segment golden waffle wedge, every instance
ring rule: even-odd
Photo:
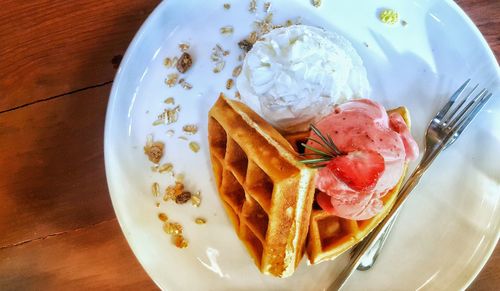
[[[312,211],[306,248],[308,257],[311,264],[315,264],[324,261],[333,259],[344,252],[348,250],[367,236],[381,221],[387,214],[392,207],[394,203],[405,175],[407,166],[405,166],[402,177],[394,188],[385,195],[382,199],[384,206],[382,211],[373,218],[365,220],[353,220],[341,218],[322,210],[315,202]],[[300,146],[301,143],[305,143],[310,132],[303,132],[289,135],[285,137],[298,153],[304,151]],[[406,124],[410,127],[409,111],[404,107],[399,107],[388,112],[398,112],[403,118]]]
[[[277,131],[243,103],[226,99],[222,94],[209,112],[208,132],[211,160],[219,195],[239,237],[244,243],[261,272],[280,277],[287,277],[293,273],[303,254],[307,235],[314,194],[314,177],[316,171],[305,166],[300,161],[297,154],[285,139]]]

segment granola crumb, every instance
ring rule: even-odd
[[[256,12],[256,7],[257,5],[256,0],[250,0],[249,7],[249,12],[254,13]]]
[[[160,207],[160,203],[158,202],[155,203],[155,204],[158,209]]]
[[[182,234],[183,227],[179,223],[173,222],[165,222],[163,226],[163,230],[168,234],[173,234],[177,235]]]
[[[174,235],[172,238],[172,242],[173,242],[175,246],[182,249],[182,248],[186,248],[188,245],[188,241],[181,235]]]
[[[239,100],[241,100],[241,95],[238,90],[237,92],[236,90],[235,94],[235,98]]]
[[[184,204],[190,200],[192,195],[191,192],[187,191],[185,191],[178,195],[176,196],[175,201],[178,204]]]
[[[173,168],[173,165],[170,163],[166,163],[162,165],[161,165],[158,170],[160,174],[161,173],[165,173],[172,172]]]
[[[250,43],[250,41],[246,39],[242,40],[238,43],[239,48],[246,52],[250,51],[253,45],[253,43]]]
[[[177,106],[171,109],[165,109],[165,110],[163,114],[165,115],[167,122],[167,124],[171,124],[176,122],[178,119],[178,113],[180,110],[180,106]]]
[[[189,90],[192,89],[193,86],[184,79],[180,79],[179,82],[179,83],[183,89]]]
[[[242,70],[242,65],[238,65],[238,66],[234,68],[232,72],[232,76],[235,78],[239,76]]]
[[[163,156],[164,144],[163,142],[158,142],[148,141],[144,147],[144,152],[148,157],[148,159],[152,162],[156,164],[158,164]]]
[[[152,125],[155,126],[161,125],[164,124],[164,119],[158,118],[160,119],[158,119],[154,121],[153,121]]]
[[[198,143],[193,141],[189,143],[189,146],[192,151],[196,153],[200,150],[200,147]]]
[[[166,222],[168,220],[168,216],[164,213],[162,212],[158,214],[158,217],[161,221]]]
[[[152,185],[152,188],[151,188],[153,196],[156,197],[158,197],[160,192],[160,187],[158,183],[156,182],[155,181]]]
[[[233,26],[225,26],[220,28],[220,33],[224,35],[229,35],[233,34],[234,30]]]
[[[206,219],[199,217],[198,216],[195,220],[196,225],[197,224],[201,224],[199,225],[203,224],[206,224]]]
[[[179,75],[175,73],[173,73],[168,75],[166,81],[165,79],[165,83],[170,87],[174,87],[177,82]]]
[[[225,65],[225,61],[221,61],[217,63],[216,64],[216,65],[213,70],[214,73],[219,73],[224,69]]]
[[[170,57],[166,57],[164,60],[164,66],[168,68],[172,67],[173,61]]]
[[[224,3],[223,7],[225,8],[223,9],[229,10],[231,8],[231,4],[229,3]]]
[[[182,182],[176,181],[175,185],[171,185],[166,188],[165,193],[163,197],[163,200],[166,201],[171,200],[175,200],[178,195],[182,194],[183,191],[184,193],[184,185]]]
[[[265,2],[264,5],[264,12],[267,13],[270,11],[271,7],[271,2]]]
[[[215,68],[214,66],[213,71],[214,73],[218,73],[220,72],[224,69],[225,65],[224,57],[228,55],[229,55],[230,52],[228,50],[224,50],[220,44],[216,44],[216,45],[212,50],[211,59],[215,64]]]
[[[201,195],[200,191],[197,191],[197,192],[191,195],[191,202],[194,207],[199,207],[201,203]]]
[[[180,51],[183,52],[183,53],[188,51],[190,47],[191,46],[187,43],[180,43],[179,46]]]
[[[233,79],[231,79],[231,78],[227,80],[226,83],[226,89],[229,90],[233,87],[234,82]]]
[[[177,56],[173,58],[172,61],[172,67],[176,67],[178,61],[178,57]]]
[[[181,73],[183,73],[187,72],[190,68],[192,66],[193,62],[192,58],[190,54],[186,52],[184,52],[181,56],[177,62],[176,66],[177,70]]]
[[[163,101],[165,102],[163,103],[168,104],[175,104],[175,99],[173,97],[169,97]]]
[[[320,0],[311,0],[312,5],[315,7],[320,7],[322,3],[322,1]]]
[[[198,126],[194,124],[188,124],[183,126],[183,131],[187,133],[188,134],[193,135],[197,133],[198,131]]]

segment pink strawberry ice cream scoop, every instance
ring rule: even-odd
[[[316,180],[316,187],[323,192],[318,195],[317,200],[318,204],[325,210],[340,217],[357,220],[370,219],[383,209],[382,197],[397,184],[403,173],[405,162],[413,160],[418,156],[418,147],[401,115],[396,112],[388,115],[384,107],[373,101],[366,99],[359,99],[350,101],[338,106],[327,116],[315,125],[324,137],[329,135],[342,154],[331,159],[318,173]],[[321,145],[309,139],[308,146],[325,151]],[[316,140],[321,140],[313,131],[310,137]]]

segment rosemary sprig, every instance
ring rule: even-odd
[[[322,143],[321,143],[317,141],[314,141],[326,148],[331,150],[331,152],[335,155],[333,156],[342,155],[342,153],[336,146],[331,138],[329,134],[328,133],[326,138],[322,133],[321,133],[317,127],[312,124],[311,123],[310,127],[313,132],[324,142]]]
[[[328,153],[315,148],[307,145],[307,144],[302,143],[302,146],[306,147],[305,148],[310,150],[314,152],[319,155],[328,157],[332,156],[332,155]]]
[[[303,160],[302,163],[307,164],[314,164],[323,162],[327,162],[331,159],[327,158],[316,158],[318,159],[313,159]]]
[[[333,141],[330,135],[328,133],[325,137],[318,128],[311,124],[310,127],[313,132],[318,136],[320,140],[308,137],[307,140],[314,142],[318,144],[322,147],[322,150],[312,147],[304,143],[301,144],[304,148],[309,150],[313,153],[304,153],[303,156],[316,156],[313,158],[301,160],[302,163],[310,165],[314,168],[325,167],[326,163],[335,157],[344,154],[342,151],[340,151]]]

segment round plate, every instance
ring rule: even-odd
[[[294,276],[286,279],[273,278],[260,274],[236,234],[220,203],[214,184],[207,143],[207,113],[221,91],[232,97],[236,89],[226,90],[224,85],[238,62],[239,49],[236,43],[251,32],[253,20],[264,18],[263,1],[258,1],[257,14],[248,12],[248,1],[233,1],[229,10],[223,8],[224,1],[191,1],[169,0],[161,3],[144,24],[129,47],[114,82],[107,113],[105,133],[105,156],[107,177],[114,208],[123,231],[133,251],[151,278],[163,289],[178,290],[321,290],[329,285],[345,262],[346,257],[309,267],[304,258]],[[499,69],[491,51],[477,29],[453,1],[360,1],[325,1],[320,8],[313,7],[308,0],[292,1],[276,0],[271,2],[275,24],[300,17],[303,23],[335,31],[350,39],[364,61],[373,90],[371,97],[389,108],[405,105],[410,109],[413,121],[412,132],[422,148],[424,131],[429,120],[459,85],[469,78],[494,92],[495,96],[458,141],[438,158],[417,187],[403,210],[392,234],[375,267],[365,272],[355,272],[345,287],[352,290],[464,289],[479,272],[497,243],[500,231],[499,199],[500,189],[500,134]],[[162,163],[173,163],[175,173],[185,173],[185,186],[192,191],[202,191],[202,202],[199,208],[164,201],[151,193],[152,182],[158,182],[163,190],[174,181],[170,174],[154,173],[142,149],[149,134],[167,145]],[[190,43],[195,65],[182,77],[194,87],[188,91],[178,85],[170,89],[165,83],[167,76],[176,70],[164,67],[164,58],[181,55],[177,45],[182,42]],[[182,224],[190,246],[179,250],[171,243],[170,236],[163,232],[158,212],[165,212],[171,220]],[[164,109],[173,107],[163,102],[170,95],[180,107],[179,120],[171,125],[151,125]],[[224,70],[218,74],[212,73],[211,50],[218,43],[229,52]],[[388,7],[395,9],[407,24],[386,25],[377,20],[378,11]],[[184,124],[198,124],[199,132],[194,135],[182,134]],[[222,35],[218,30],[225,25],[234,25],[234,35]],[[192,152],[187,144],[194,140],[202,146],[198,153]],[[206,217],[207,225],[194,224],[195,217]],[[166,133],[171,128],[176,132],[172,137]],[[189,141],[179,138],[184,135]]]

